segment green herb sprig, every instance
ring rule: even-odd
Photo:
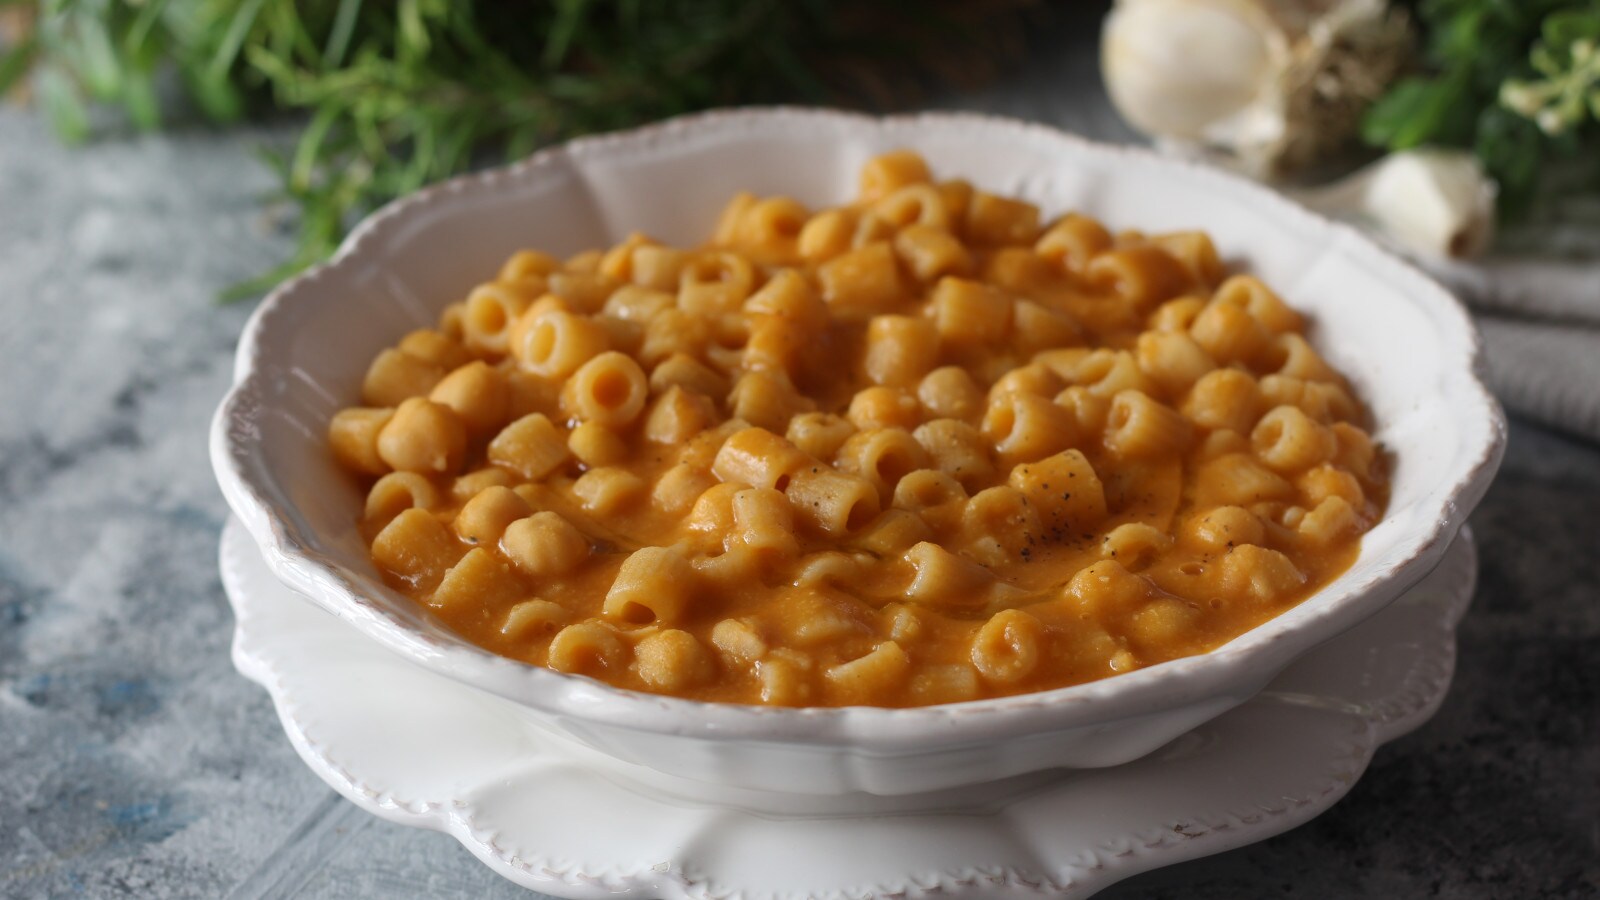
[[[1416,11],[1425,35],[1425,72],[1399,81],[1367,112],[1362,134],[1369,143],[1392,151],[1429,144],[1465,148],[1473,151],[1500,186],[1499,205],[1503,219],[1520,220],[1558,193],[1600,191],[1600,52],[1600,0],[1421,0]]]
[[[1531,62],[1539,77],[1526,80],[1508,80],[1499,92],[1502,105],[1533,121],[1548,135],[1556,137],[1600,121],[1600,6],[1595,14],[1591,16],[1567,14],[1548,19],[1543,30],[1544,36],[1531,53]]]
[[[1015,12],[1028,1],[802,0],[547,0],[524,3],[411,0],[50,0],[38,5],[0,0],[4,6],[31,9],[33,24],[0,59],[0,94],[31,70],[38,103],[65,141],[90,138],[95,104],[119,106],[138,129],[162,127],[164,85],[175,81],[206,118],[221,124],[276,110],[304,114],[305,127],[292,151],[267,154],[282,180],[281,196],[299,210],[297,250],[282,267],[234,288],[231,295],[248,296],[329,255],[355,217],[385,201],[494,157],[516,159],[543,143],[717,105],[797,100],[880,105],[901,96],[929,73],[979,73],[1015,49]]]

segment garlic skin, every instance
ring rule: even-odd
[[[1422,149],[1393,153],[1326,187],[1290,192],[1294,198],[1320,212],[1373,229],[1424,260],[1459,259],[1480,255],[1493,242],[1497,188],[1474,155],[1462,150]]]
[[[1408,23],[1383,0],[1118,0],[1103,26],[1101,62],[1105,83],[1115,107],[1136,128],[1179,151],[1220,153],[1222,161],[1258,177],[1282,177],[1317,167],[1346,146],[1357,132],[1360,116],[1400,69],[1412,42]]]

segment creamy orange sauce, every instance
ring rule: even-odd
[[[1007,695],[1081,683],[1211,649],[1298,604],[1349,567],[1386,500],[1386,477],[1349,387],[1303,340],[1301,317],[1258,282],[1225,273],[1205,235],[1113,234],[1077,215],[1041,225],[1036,208],[931,178],[918,158],[900,152],[869,163],[859,201],[819,213],[782,199],[736,198],[708,245],[680,252],[641,238],[565,261],[519,253],[497,277],[372,367],[361,407],[341,413],[329,431],[335,453],[373,487],[361,528],[385,577],[474,643],[508,657],[595,677],[620,687],[740,704],[910,706]]]

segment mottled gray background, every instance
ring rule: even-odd
[[[193,127],[161,137],[116,136],[83,150],[62,150],[29,113],[0,108],[0,897],[528,897],[478,864],[449,837],[378,822],[347,804],[303,767],[282,734],[265,693],[233,672],[228,658],[232,624],[214,561],[225,509],[206,460],[206,421],[228,383],[233,346],[249,307],[216,304],[218,290],[283,258],[290,242],[257,204],[273,183],[250,151],[288,131],[220,135]],[[1600,512],[1600,449],[1515,421],[1505,469],[1473,520],[1483,552],[1482,589],[1461,630],[1460,674],[1438,718],[1381,752],[1345,801],[1306,827],[1258,845],[1140,877],[1103,894],[1108,897],[1593,897],[1600,893],[1600,614],[1595,516]],[[1130,137],[1101,99],[1092,57],[1043,54],[1017,77],[945,104],[1034,118],[1112,140]]]

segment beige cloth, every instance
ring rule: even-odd
[[[1509,411],[1600,443],[1600,326],[1484,315],[1477,320],[1484,337],[1490,385]]]
[[[1430,267],[1436,276],[1477,310],[1486,314],[1585,323],[1600,327],[1600,236],[1596,236],[1595,259],[1546,260],[1514,257],[1492,257],[1473,263],[1451,263]]]
[[[1509,411],[1600,443],[1600,249],[1592,260],[1544,260],[1511,257],[1430,267],[1434,274],[1472,307],[1484,337],[1489,384]]]

